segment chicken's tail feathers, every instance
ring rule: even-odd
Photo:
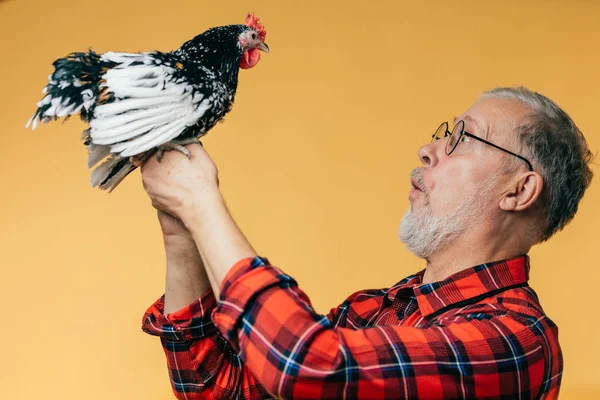
[[[111,154],[111,147],[108,145],[93,144],[90,135],[91,129],[89,128],[82,132],[81,139],[86,147],[88,155],[88,162],[87,164],[88,168],[92,168],[99,162],[107,157]]]
[[[107,97],[109,93],[103,93],[100,86],[103,74],[118,63],[104,59],[91,49],[87,52],[78,52],[72,53],[63,58],[57,59],[53,64],[55,69],[48,79],[48,84],[43,90],[44,97],[37,104],[37,110],[27,123],[25,127],[35,129],[38,124],[55,120],[59,118],[79,114],[84,121],[89,122],[96,104],[103,96]],[[111,100],[106,97],[106,101]]]
[[[92,171],[90,182],[92,187],[97,187],[102,190],[107,190],[110,194],[117,186],[126,176],[137,168],[137,165],[132,163],[130,157],[122,157],[118,154],[111,152],[111,146],[92,143],[90,136],[91,129],[87,129],[82,132],[81,139],[86,147],[88,154],[88,168],[92,168],[102,161],[104,161]],[[142,154],[141,160],[144,160],[149,153]]]
[[[97,187],[102,190],[107,190],[110,194],[117,186],[126,176],[138,167],[130,162],[129,158],[124,158],[112,153],[112,155],[92,171],[90,183],[92,187]]]

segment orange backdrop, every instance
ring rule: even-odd
[[[147,306],[163,293],[164,258],[159,227],[136,171],[111,195],[89,188],[85,149],[78,139],[84,125],[78,121],[45,125],[33,132],[24,129],[56,58],[92,47],[97,51],[169,51],[210,26],[242,22],[247,11],[254,11],[264,22],[271,51],[254,70],[242,71],[234,110],[203,141],[219,167],[222,187],[232,212],[255,247],[299,281],[319,311],[325,312],[355,290],[389,285],[424,266],[396,239],[399,222],[408,205],[408,174],[418,164],[417,151],[440,121],[452,118],[470,105],[481,91],[500,85],[522,84],[550,96],[568,111],[586,135],[593,150],[599,148],[600,3],[595,1],[321,1],[205,1],[109,0],[84,2],[72,0],[0,0],[0,106],[2,121],[0,200],[3,314],[1,336],[0,389],[1,399],[171,399],[165,360],[158,340],[140,332],[140,319]],[[597,310],[600,182],[592,184],[572,225],[532,253],[532,282],[548,314],[558,323],[566,363],[562,395],[567,399],[600,399],[600,340]]]

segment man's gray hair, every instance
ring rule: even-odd
[[[531,109],[531,114],[517,125],[516,130],[518,134],[516,152],[531,160],[536,172],[540,173],[544,182],[540,200],[546,220],[545,226],[537,234],[536,243],[545,241],[571,221],[577,211],[579,203],[590,184],[593,174],[589,166],[593,158],[583,135],[569,116],[555,102],[540,94],[523,87],[501,87],[483,93],[482,98],[501,98],[519,100]],[[515,165],[522,161],[514,158]]]

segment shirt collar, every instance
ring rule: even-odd
[[[479,265],[458,272],[441,281],[425,284],[420,284],[424,270],[410,277],[410,281],[404,284],[411,284],[422,315],[426,317],[448,306],[491,292],[526,283],[529,278],[529,257],[525,255],[509,259]]]

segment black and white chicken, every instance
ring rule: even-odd
[[[166,53],[157,51],[140,53],[107,52],[101,55],[93,51],[72,53],[53,62],[55,69],[43,91],[45,95],[37,104],[38,109],[25,126],[35,129],[39,121],[43,123],[78,114],[90,126],[81,135],[88,152],[88,169],[105,160],[91,173],[91,185],[110,192],[130,173],[156,152],[159,161],[164,150],[175,149],[191,157],[184,145],[198,141],[231,110],[237,86],[239,68],[247,69],[255,66],[261,57],[259,51],[270,52],[265,42],[266,31],[254,14],[248,14],[245,24],[221,26],[210,29],[183,44],[179,49]]]

